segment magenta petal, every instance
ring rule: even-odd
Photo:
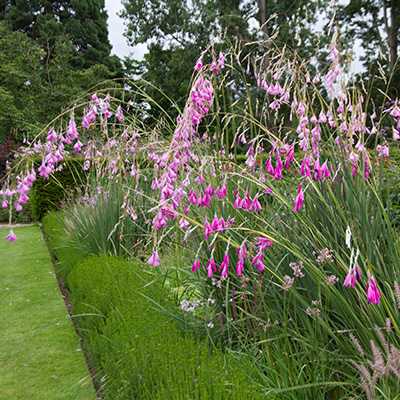
[[[192,272],[194,272],[198,269],[200,268],[200,262],[198,258],[196,258],[196,259],[192,266]]]
[[[360,270],[357,264],[356,265],[356,269],[358,276],[361,281],[362,278],[361,277]]]
[[[17,240],[17,236],[14,233],[12,229],[11,228],[8,236],[7,234],[6,240],[10,242],[12,242],[16,240]]]
[[[349,286],[351,284],[352,272],[351,270],[347,275],[344,282],[343,286]]]
[[[147,262],[149,264],[153,265],[154,267],[159,266],[159,258],[160,260],[158,253],[159,252],[154,252],[152,256],[151,256]]]

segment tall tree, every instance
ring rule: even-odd
[[[0,0],[0,10],[4,20],[11,30],[23,32],[36,41],[46,52],[48,57],[53,57],[55,45],[60,39],[68,39],[74,47],[74,57],[72,61],[74,66],[80,68],[87,68],[93,65],[101,63],[106,65],[113,70],[119,67],[115,57],[110,58],[111,45],[108,38],[107,20],[108,16],[103,0]]]
[[[70,62],[74,54],[74,49],[70,42],[60,39],[55,45],[52,58],[47,58],[46,53],[35,41],[22,32],[8,30],[0,21],[0,144],[12,133],[15,139],[21,141],[23,136],[30,140],[43,129],[46,124],[56,117],[77,98],[93,86],[106,80],[111,74],[106,66],[98,64],[84,70],[73,68]]]
[[[387,78],[391,77],[391,83],[389,93],[394,98],[400,96],[400,70],[399,66],[400,34],[400,2],[397,0],[351,0],[344,4],[339,6],[339,11],[338,15],[339,21],[344,22],[342,25],[347,27],[343,35],[347,41],[354,42],[354,38],[360,39],[365,54],[361,58],[366,70],[365,76],[377,74],[378,70],[378,61],[381,66]]]
[[[148,44],[148,51],[140,65],[142,69],[142,76],[175,100],[184,99],[187,93],[194,63],[204,49],[223,31],[231,41],[248,42],[271,37],[279,26],[279,34],[275,39],[277,46],[287,45],[302,55],[308,56],[314,52],[317,44],[317,38],[311,30],[310,25],[315,19],[318,1],[310,0],[305,2],[289,0],[163,0],[121,0],[124,7],[121,15],[127,22],[126,36],[130,44],[135,45],[142,43]],[[270,17],[276,13],[276,17],[269,21]]]

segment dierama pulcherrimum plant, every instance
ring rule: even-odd
[[[179,116],[168,140],[160,140],[160,131],[147,132],[140,117],[129,122],[129,109],[140,109],[129,102],[125,113],[119,104],[116,108],[109,95],[94,94],[78,128],[72,115],[65,134],[50,129],[44,143],[36,146],[44,155],[38,174],[46,179],[60,166],[67,153],[66,146],[86,159],[85,168],[97,168],[102,175],[121,183],[126,190],[120,218],[127,223],[141,211],[131,207],[137,196],[142,196],[141,181],[150,180],[152,209],[146,212],[152,231],[152,247],[146,263],[157,268],[163,263],[163,252],[178,241],[192,258],[187,267],[198,298],[212,300],[213,307],[205,317],[200,312],[198,320],[211,338],[237,349],[244,345],[260,351],[276,372],[282,367],[278,356],[273,363],[272,351],[277,351],[279,342],[285,350],[283,357],[301,355],[302,362],[311,367],[315,357],[308,351],[309,345],[335,355],[335,362],[353,371],[344,356],[355,353],[348,333],[359,339],[365,349],[376,333],[375,326],[384,326],[388,318],[393,328],[390,340],[399,347],[399,313],[393,288],[400,272],[399,243],[382,197],[383,165],[389,154],[389,142],[399,140],[400,111],[397,99],[377,115],[368,93],[353,89],[345,76],[335,33],[329,48],[330,66],[326,72],[287,53],[278,53],[267,43],[262,53],[246,53],[237,46],[232,48],[223,43],[216,44],[195,63],[193,85],[185,108]],[[2,193],[4,203],[23,204],[35,176],[32,170],[20,177],[15,190],[8,187]],[[393,136],[390,140],[379,134],[379,125],[384,118],[391,119]],[[94,125],[102,134],[102,141],[83,140],[80,131],[87,134]],[[289,380],[288,387],[311,382]],[[280,385],[279,381],[267,381],[272,390]],[[336,387],[333,383],[319,382],[325,388]],[[239,163],[239,153],[245,153],[244,163]],[[159,131],[165,129],[164,122],[160,120]],[[255,361],[268,380],[266,371]],[[110,123],[118,128],[109,131]]]

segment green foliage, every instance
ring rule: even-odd
[[[372,80],[376,81],[374,86],[377,86],[374,93],[374,97],[378,96],[385,101],[381,91],[386,92],[394,99],[399,96],[400,78],[400,69],[398,63],[400,36],[400,7],[397,1],[357,0],[350,0],[347,4],[339,5],[338,10],[338,16],[339,20],[344,22],[343,28],[344,43],[354,43],[355,39],[360,40],[363,48],[364,53],[361,57],[365,70],[363,74],[363,79],[366,84]]]
[[[63,218],[61,213],[51,212],[44,216],[42,223],[43,227],[49,247],[50,252],[55,263],[57,273],[62,279],[64,285],[68,288],[68,278],[74,266],[87,256],[83,253],[78,251],[71,246],[71,242],[63,227]]]
[[[130,399],[138,397],[145,399],[185,399],[190,398],[209,399],[239,399],[258,398],[262,395],[259,387],[249,385],[248,380],[249,366],[245,360],[239,362],[227,354],[223,354],[220,349],[208,350],[205,343],[196,341],[190,333],[178,329],[175,323],[164,313],[176,313],[174,302],[164,288],[161,279],[154,278],[154,271],[146,271],[143,266],[137,262],[128,262],[116,257],[111,257],[106,255],[85,257],[85,253],[75,250],[60,223],[62,216],[50,212],[43,220],[43,227],[53,255],[57,258],[57,267],[65,285],[69,290],[80,331],[83,336],[93,365],[98,372],[98,379],[104,382],[102,389],[106,395],[116,399]]]
[[[221,45],[239,43],[243,49],[242,59],[252,47],[262,54],[267,50],[260,46],[255,45],[255,41],[276,35],[274,45],[280,48],[286,46],[294,58],[301,56],[311,58],[318,46],[318,38],[311,26],[310,22],[315,22],[319,3],[315,0],[302,4],[288,0],[282,1],[267,0],[246,2],[218,0],[196,1],[181,1],[171,0],[165,1],[123,0],[124,9],[121,14],[127,21],[127,29],[125,35],[131,44],[147,43],[148,45],[144,60],[138,63],[141,76],[178,103],[181,108],[184,104],[184,97],[188,92],[195,62],[210,43],[214,42],[217,35],[223,38],[221,44],[216,44],[203,52],[208,61],[210,54],[215,57]],[[163,97],[150,88],[149,95],[166,110],[168,105]],[[254,55],[248,57],[252,65],[256,63]],[[152,113],[159,116],[159,109],[153,108]],[[253,25],[248,22],[252,19]]]
[[[41,64],[41,60],[44,56],[44,52],[30,39],[22,33],[18,32],[10,32],[5,29],[4,24],[0,24],[0,101],[0,140],[4,141],[11,131],[18,131],[22,130],[27,133],[35,132],[35,126],[41,122],[40,111],[40,106],[37,104],[43,100],[39,95],[42,88],[40,74]]]
[[[88,68],[98,63],[106,64],[110,69],[116,67],[115,60],[109,59],[111,47],[108,37],[107,21],[108,15],[104,8],[104,0],[74,0],[70,1],[64,0],[55,2],[46,0],[41,1],[23,0],[5,0],[5,10],[3,18],[10,30],[22,32],[34,40],[40,48],[44,50],[48,58],[53,59],[56,44],[60,39],[67,40],[73,49],[71,65],[75,68]]]
[[[37,220],[41,220],[48,211],[53,210],[58,210],[62,207],[62,203],[75,194],[76,194],[80,186],[86,183],[86,173],[83,169],[84,159],[67,159],[63,161],[63,168],[50,176],[49,179],[45,179],[39,176],[37,172],[37,179],[34,183],[32,191],[32,196],[31,201],[33,217]],[[37,170],[41,164],[42,159],[35,159],[34,161],[35,169]]]
[[[382,194],[382,198],[384,202],[388,205],[387,211],[388,217],[391,222],[393,227],[398,231],[400,226],[400,172],[399,168],[400,162],[400,149],[392,147],[390,149],[390,158],[388,163],[384,167],[384,172]]]
[[[31,201],[27,200],[29,201],[26,203],[21,211],[18,211],[12,210],[12,217],[11,222],[14,223],[29,223],[35,221],[32,214],[31,205]],[[9,207],[4,208],[0,207],[0,223],[5,222],[9,223],[9,211],[10,213]]]
[[[4,24],[0,22],[0,143],[5,141],[9,134],[13,132],[13,137],[21,142],[24,137],[31,141],[41,132],[44,126],[50,122],[89,89],[112,76],[110,70],[103,64],[94,65],[86,69],[77,69],[72,65],[74,48],[69,42],[62,38],[58,39],[52,47],[52,57],[46,57],[46,51],[42,49],[38,43],[20,31],[9,31]]]
[[[219,350],[215,350],[210,353],[204,343],[198,342],[183,332],[178,331],[173,322],[158,309],[157,302],[163,302],[167,308],[169,303],[163,292],[160,282],[149,283],[152,277],[143,270],[143,266],[137,263],[130,263],[114,257],[102,256],[88,258],[75,267],[69,279],[72,299],[78,322],[82,329],[93,362],[98,371],[98,375],[104,381],[103,392],[114,399],[130,399],[134,398],[151,399],[237,399],[260,398],[260,391],[256,387],[249,385],[244,368],[229,355],[225,355]]]
[[[100,173],[102,167],[98,167],[97,179],[92,176],[92,185],[85,187],[85,193],[75,198],[72,204],[67,204],[63,209],[64,214],[63,225],[71,241],[71,246],[86,254],[97,254],[108,253],[126,257],[138,256],[147,243],[150,232],[148,227],[146,214],[152,203],[147,197],[150,193],[150,182],[141,178],[137,181],[127,178],[123,183],[109,179],[108,175]],[[132,195],[126,195],[126,188],[132,188]],[[136,196],[139,191],[140,195]]]

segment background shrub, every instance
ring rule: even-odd
[[[62,163],[64,167],[59,171],[51,175],[49,179],[45,179],[39,176],[37,170],[40,166],[42,161],[40,157],[34,160],[35,167],[37,174],[37,180],[34,182],[31,200],[32,204],[32,215],[37,220],[41,220],[46,213],[52,210],[56,211],[60,209],[62,203],[66,198],[66,194],[72,195],[76,193],[80,186],[85,183],[86,173],[83,169],[84,159],[64,159]]]

